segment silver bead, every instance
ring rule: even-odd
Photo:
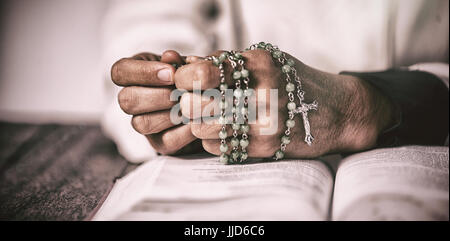
[[[222,116],[220,116],[218,121],[219,123],[219,124],[223,125],[227,124],[227,122],[226,117]]]
[[[292,110],[296,109],[296,103],[294,102],[289,102],[287,105],[287,109],[292,111]]]
[[[245,116],[246,115],[248,114],[248,108],[244,107],[242,108],[241,109],[241,114]]]
[[[241,78],[242,76],[240,71],[235,71],[233,74],[233,79],[237,80]]]
[[[275,156],[277,160],[284,158],[284,152],[280,150],[278,150],[277,152],[276,150]]]
[[[241,161],[244,161],[248,159],[248,153],[246,152],[241,152]]]
[[[295,121],[290,119],[289,118],[286,122],[286,126],[290,128],[293,128],[295,125]]]
[[[227,137],[227,132],[225,130],[221,130],[219,133],[219,138],[222,139],[226,139]]]
[[[249,125],[245,124],[241,125],[241,131],[244,133],[248,133],[250,128]]]
[[[223,91],[227,90],[228,89],[228,85],[225,83],[221,83],[219,87],[220,90]]]
[[[230,143],[232,147],[236,147],[239,146],[240,141],[239,140],[238,138],[234,137],[230,140]]]
[[[242,148],[246,148],[249,144],[249,141],[246,139],[241,139],[240,141],[240,145]]]
[[[228,164],[229,160],[229,156],[227,154],[223,153],[222,153],[219,158],[219,161],[224,164]]]
[[[220,145],[220,150],[223,154],[224,153],[228,151],[228,147],[227,144],[223,143]]]
[[[286,145],[290,143],[291,140],[290,139],[288,136],[284,136],[281,138],[281,142],[282,144],[286,144]]]
[[[245,69],[243,69],[242,68],[241,73],[242,78],[246,78],[249,77],[249,71]]]
[[[219,108],[222,109],[226,109],[228,107],[228,103],[225,101],[223,100],[219,102]]]
[[[293,92],[295,89],[295,85],[293,83],[290,83],[286,84],[286,91],[289,92]]]
[[[237,98],[241,98],[243,94],[243,90],[241,89],[236,89],[234,92],[234,96]]]
[[[253,89],[245,89],[244,92],[244,96],[245,96],[249,97],[253,95],[254,91]]]

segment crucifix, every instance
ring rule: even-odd
[[[293,110],[292,112],[294,115],[300,113],[302,116],[305,132],[305,137],[304,141],[310,146],[311,146],[314,139],[315,138],[311,135],[310,128],[310,124],[308,118],[308,112],[311,110],[317,110],[318,106],[318,102],[316,100],[312,103],[308,104],[301,101],[300,102],[300,106]]]

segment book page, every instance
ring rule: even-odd
[[[329,215],[329,207],[333,185],[333,176],[325,164],[319,161],[288,160],[276,162],[255,163],[242,165],[224,165],[218,162],[218,157],[198,157],[182,158],[163,156],[145,163],[116,183],[113,189],[93,220],[327,220]]]
[[[379,149],[349,156],[342,161],[337,171],[335,185],[332,210],[332,216],[334,220],[449,220],[449,163],[448,147],[409,146],[399,148]]]

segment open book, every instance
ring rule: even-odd
[[[287,160],[275,162],[265,162],[242,165],[224,165],[217,162],[218,157],[188,157],[184,158],[160,156],[142,165],[122,179],[118,180],[107,198],[92,220],[449,220],[449,147],[433,147],[411,146],[407,147],[374,150],[349,156],[341,160],[335,169],[324,160]]]

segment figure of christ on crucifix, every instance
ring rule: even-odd
[[[310,146],[311,146],[314,139],[314,138],[311,133],[310,128],[310,124],[308,118],[308,112],[311,110],[317,110],[318,106],[318,102],[316,101],[311,102],[313,103],[308,104],[301,101],[300,102],[300,106],[293,110],[292,112],[294,115],[297,114],[301,114],[302,116],[305,132],[305,137],[304,141]]]

